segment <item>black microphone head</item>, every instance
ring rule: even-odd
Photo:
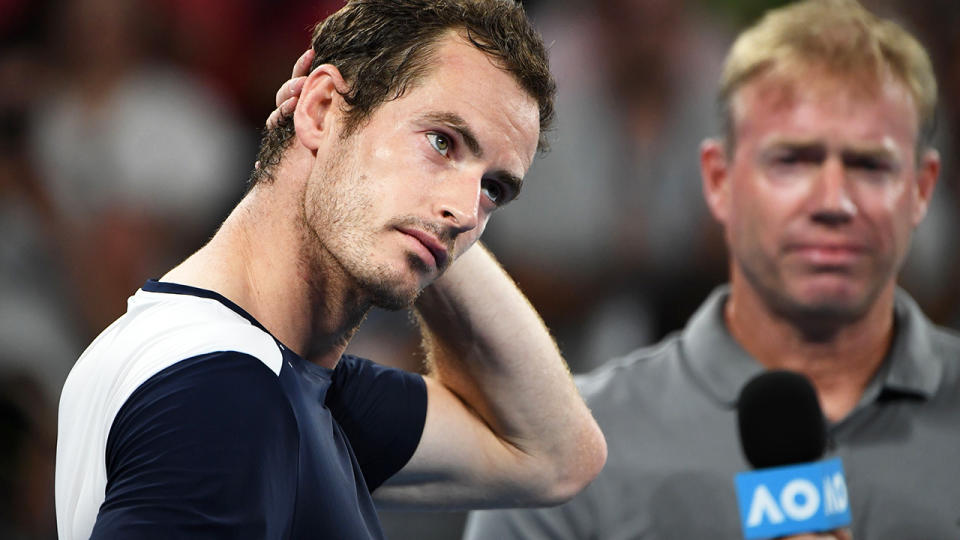
[[[824,455],[826,447],[826,423],[814,388],[805,376],[789,371],[768,371],[755,377],[744,386],[738,400],[738,424],[741,442],[746,459],[755,468],[767,468],[819,460]]]

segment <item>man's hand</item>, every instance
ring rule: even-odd
[[[314,58],[315,53],[312,49],[308,49],[299,58],[294,65],[290,79],[281,86],[276,95],[275,102],[277,108],[270,114],[266,122],[266,128],[271,129],[277,126],[281,118],[291,115],[295,108],[305,80],[309,72],[309,68]]]
[[[291,78],[282,85],[276,94],[275,99],[276,108],[268,117],[265,123],[266,130],[276,128],[282,118],[290,116],[295,110],[302,88],[315,54],[312,49],[308,49],[296,61],[292,71]],[[260,169],[260,162],[256,161],[254,165],[256,169]]]

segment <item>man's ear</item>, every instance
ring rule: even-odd
[[[315,68],[306,78],[293,117],[296,135],[301,143],[312,151],[316,151],[323,141],[332,135],[338,137],[338,132],[343,114],[342,108],[343,100],[341,94],[347,91],[348,87],[338,69],[330,64],[324,64]]]
[[[913,223],[914,227],[918,226],[923,219],[927,211],[938,178],[941,165],[941,159],[938,151],[934,149],[927,149],[921,158],[920,164],[916,172],[916,197],[914,208]]]
[[[706,202],[713,216],[722,224],[726,224],[729,215],[730,195],[729,197],[730,184],[729,180],[730,166],[728,162],[728,152],[723,140],[715,138],[703,140],[700,150],[700,165],[703,191]]]

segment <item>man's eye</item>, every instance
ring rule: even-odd
[[[433,148],[442,155],[446,156],[450,147],[450,140],[445,136],[441,134],[433,132],[430,132],[426,134],[428,141]]]
[[[794,154],[783,154],[775,157],[774,162],[778,164],[787,165],[791,165],[795,164],[799,162],[799,158]]]
[[[815,147],[813,148],[786,148],[772,151],[768,156],[768,163],[777,167],[803,167],[822,163],[825,158],[825,153],[819,148]]]
[[[850,158],[845,160],[845,165],[848,167],[862,170],[870,172],[878,172],[890,170],[890,165],[882,160],[865,157],[862,158]]]
[[[483,180],[481,187],[483,194],[493,202],[498,205],[504,204],[508,201],[506,191],[502,185],[499,182],[491,180]]]
[[[818,158],[815,156],[798,152],[785,152],[774,156],[773,162],[777,165],[788,166],[793,166],[810,164],[816,162]]]

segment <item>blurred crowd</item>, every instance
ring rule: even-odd
[[[243,194],[265,118],[273,108],[274,93],[308,44],[311,25],[342,3],[327,0],[0,0],[0,539],[55,539],[52,475],[59,390],[73,362],[92,339],[125,310],[126,299],[145,279],[159,276],[203,243]],[[575,372],[583,372],[679,328],[712,288],[726,279],[725,249],[700,194],[698,150],[701,139],[718,133],[714,94],[723,54],[736,31],[767,7],[786,2],[766,0],[543,0],[525,4],[548,44],[558,85],[558,118],[550,153],[534,162],[520,199],[493,218],[484,238],[541,313]],[[960,329],[960,256],[955,235],[960,225],[960,55],[960,5],[954,0],[878,0],[863,2],[877,12],[900,20],[924,42],[932,56],[942,88],[936,142],[945,163],[930,213],[918,232],[902,282],[936,322]],[[418,371],[418,337],[408,314],[374,312],[348,351]],[[391,538],[456,538],[461,521],[456,514],[416,520],[405,514],[384,513],[384,527]]]

